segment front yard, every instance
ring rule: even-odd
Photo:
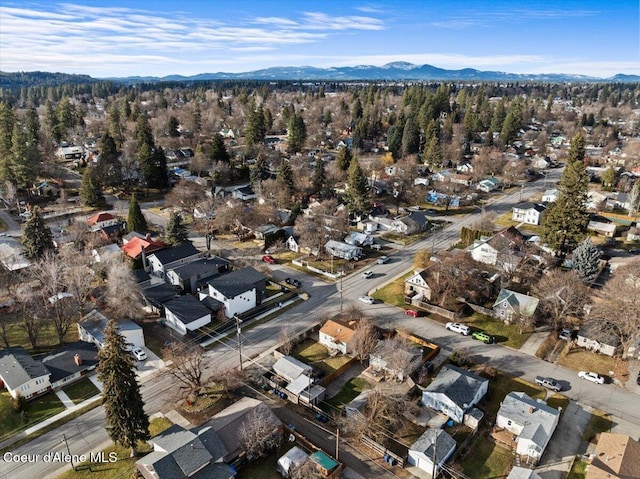
[[[352,358],[345,356],[339,355],[331,357],[327,348],[314,340],[308,338],[295,346],[291,353],[292,356],[312,366],[316,369],[326,374],[330,374],[337,370],[349,362]]]
[[[78,381],[67,387],[62,389],[73,402],[74,404],[78,404],[90,398],[100,394],[99,389],[86,377]]]
[[[415,308],[413,306],[404,304],[404,289],[405,285],[404,283],[405,279],[413,274],[412,272],[406,274],[374,292],[371,296],[375,299],[390,305],[409,309]]]
[[[6,391],[0,392],[0,439],[4,439],[28,427],[56,414],[65,410],[65,407],[54,393],[48,393],[41,397],[27,403],[26,412],[23,414],[13,411],[11,395]]]
[[[567,345],[560,354],[557,363],[575,371],[583,370],[584,371],[592,371],[605,376],[610,376],[612,371],[616,370],[617,363],[615,358],[592,352],[576,346]]]
[[[497,342],[501,345],[510,347],[519,350],[531,335],[530,331],[521,332],[519,325],[506,324],[502,321],[490,317],[479,313],[474,313],[471,317],[465,318],[464,322],[473,328],[481,330],[495,337]]]

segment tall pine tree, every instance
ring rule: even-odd
[[[146,233],[148,229],[148,226],[135,195],[132,195],[130,201],[128,214],[127,221],[127,232],[133,232]]]
[[[576,246],[586,235],[589,216],[585,205],[587,197],[588,179],[584,162],[585,151],[583,134],[578,134],[572,140],[568,159],[566,163],[566,168],[560,180],[558,188],[560,192],[558,199],[549,206],[542,220],[543,240],[562,257],[567,251],[573,250]]]
[[[587,283],[589,283],[596,279],[597,276],[600,269],[600,263],[601,251],[592,243],[590,238],[586,238],[573,250],[573,268],[580,278]]]
[[[359,164],[358,160],[354,159],[351,163],[348,172],[346,200],[350,214],[357,215],[365,215],[369,213],[370,209],[370,205],[367,188],[367,179]]]
[[[29,209],[30,214],[25,224],[22,236],[22,243],[25,249],[25,256],[32,260],[37,260],[41,258],[48,252],[54,250],[53,235],[50,229],[44,220],[41,211],[39,207],[34,206]]]
[[[94,171],[91,167],[87,167],[83,175],[80,192],[80,198],[85,206],[94,207],[98,208],[103,207],[106,203],[102,190],[102,187]]]
[[[313,185],[314,191],[322,195],[326,194],[327,184],[327,179],[325,167],[324,162],[320,159],[316,159],[316,164],[314,170],[313,181]]]
[[[144,404],[136,377],[133,360],[124,336],[120,334],[114,321],[110,319],[104,332],[104,347],[99,351],[98,378],[103,385],[103,397],[102,402],[104,409],[110,437],[117,444],[131,449],[131,457],[137,456],[137,442],[149,439],[149,419],[144,410]]]
[[[209,158],[213,161],[218,161],[229,164],[230,160],[230,156],[228,152],[224,143],[224,140],[221,134],[216,133],[213,138],[212,146],[209,154]]]
[[[289,130],[288,141],[288,149],[290,153],[295,153],[301,150],[304,146],[307,136],[306,126],[302,117],[294,113],[290,119],[288,125]]]
[[[338,150],[336,157],[336,164],[341,170],[346,171],[348,170],[351,164],[353,157],[352,151],[348,146],[344,146]]]
[[[188,242],[188,231],[187,226],[183,223],[181,214],[178,212],[173,212],[167,224],[165,235],[165,241],[172,246],[177,246]]]

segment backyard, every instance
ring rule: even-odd
[[[296,444],[288,442],[283,442],[283,444],[276,450],[266,456],[250,462],[250,463],[241,467],[238,472],[236,479],[282,479],[282,477],[276,470],[277,460]]]
[[[513,391],[525,392],[526,394],[535,399],[544,399],[546,395],[546,390],[529,382],[523,380],[519,378],[512,377],[498,371],[494,379],[490,379],[488,392],[484,400],[485,404],[481,407],[489,417],[494,418],[496,415],[501,403],[507,394]]]
[[[458,461],[462,467],[465,475],[471,479],[505,478],[513,464],[515,456],[505,449],[498,446],[493,442],[482,436],[478,436],[469,447],[466,454],[461,457]]]
[[[2,391],[0,394],[0,439],[4,439],[24,429],[64,410],[66,408],[54,393],[49,393],[37,399],[28,402],[24,416],[13,410],[11,397],[7,391]]]
[[[327,348],[309,337],[294,347],[291,353],[292,356],[312,366],[326,375],[334,372],[349,362],[352,358],[345,356],[339,355],[331,357]]]
[[[372,387],[366,380],[359,377],[357,377],[348,381],[338,393],[324,402],[335,408],[341,409],[344,405],[349,403],[363,391]]]

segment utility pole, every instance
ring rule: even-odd
[[[335,457],[336,461],[339,461],[339,437],[340,431],[339,433],[339,428],[337,428],[336,435],[336,446]]]
[[[343,281],[344,271],[341,271],[340,282],[340,311],[342,314],[343,308]]]
[[[239,315],[235,314],[234,317],[236,321],[237,337],[237,343],[239,355],[239,364],[241,372],[243,369],[242,355],[241,346],[241,340],[240,336],[241,330],[240,323],[241,325],[242,321],[238,316]]]
[[[436,453],[437,447],[437,434],[434,434],[434,436],[432,440],[432,446],[433,450],[432,457],[432,462],[433,466],[432,473],[432,479],[436,479],[437,473],[436,465],[437,457]],[[434,433],[438,433],[437,432],[434,428]]]
[[[73,470],[76,471],[76,468],[73,461],[73,457],[71,454],[67,439],[66,440],[66,436],[63,432],[63,438],[62,442],[66,445],[67,450],[70,460]]]

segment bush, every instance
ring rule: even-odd
[[[18,413],[22,413],[26,411],[27,405],[27,400],[22,395],[18,394],[16,398],[12,399],[12,408],[14,412]]]

